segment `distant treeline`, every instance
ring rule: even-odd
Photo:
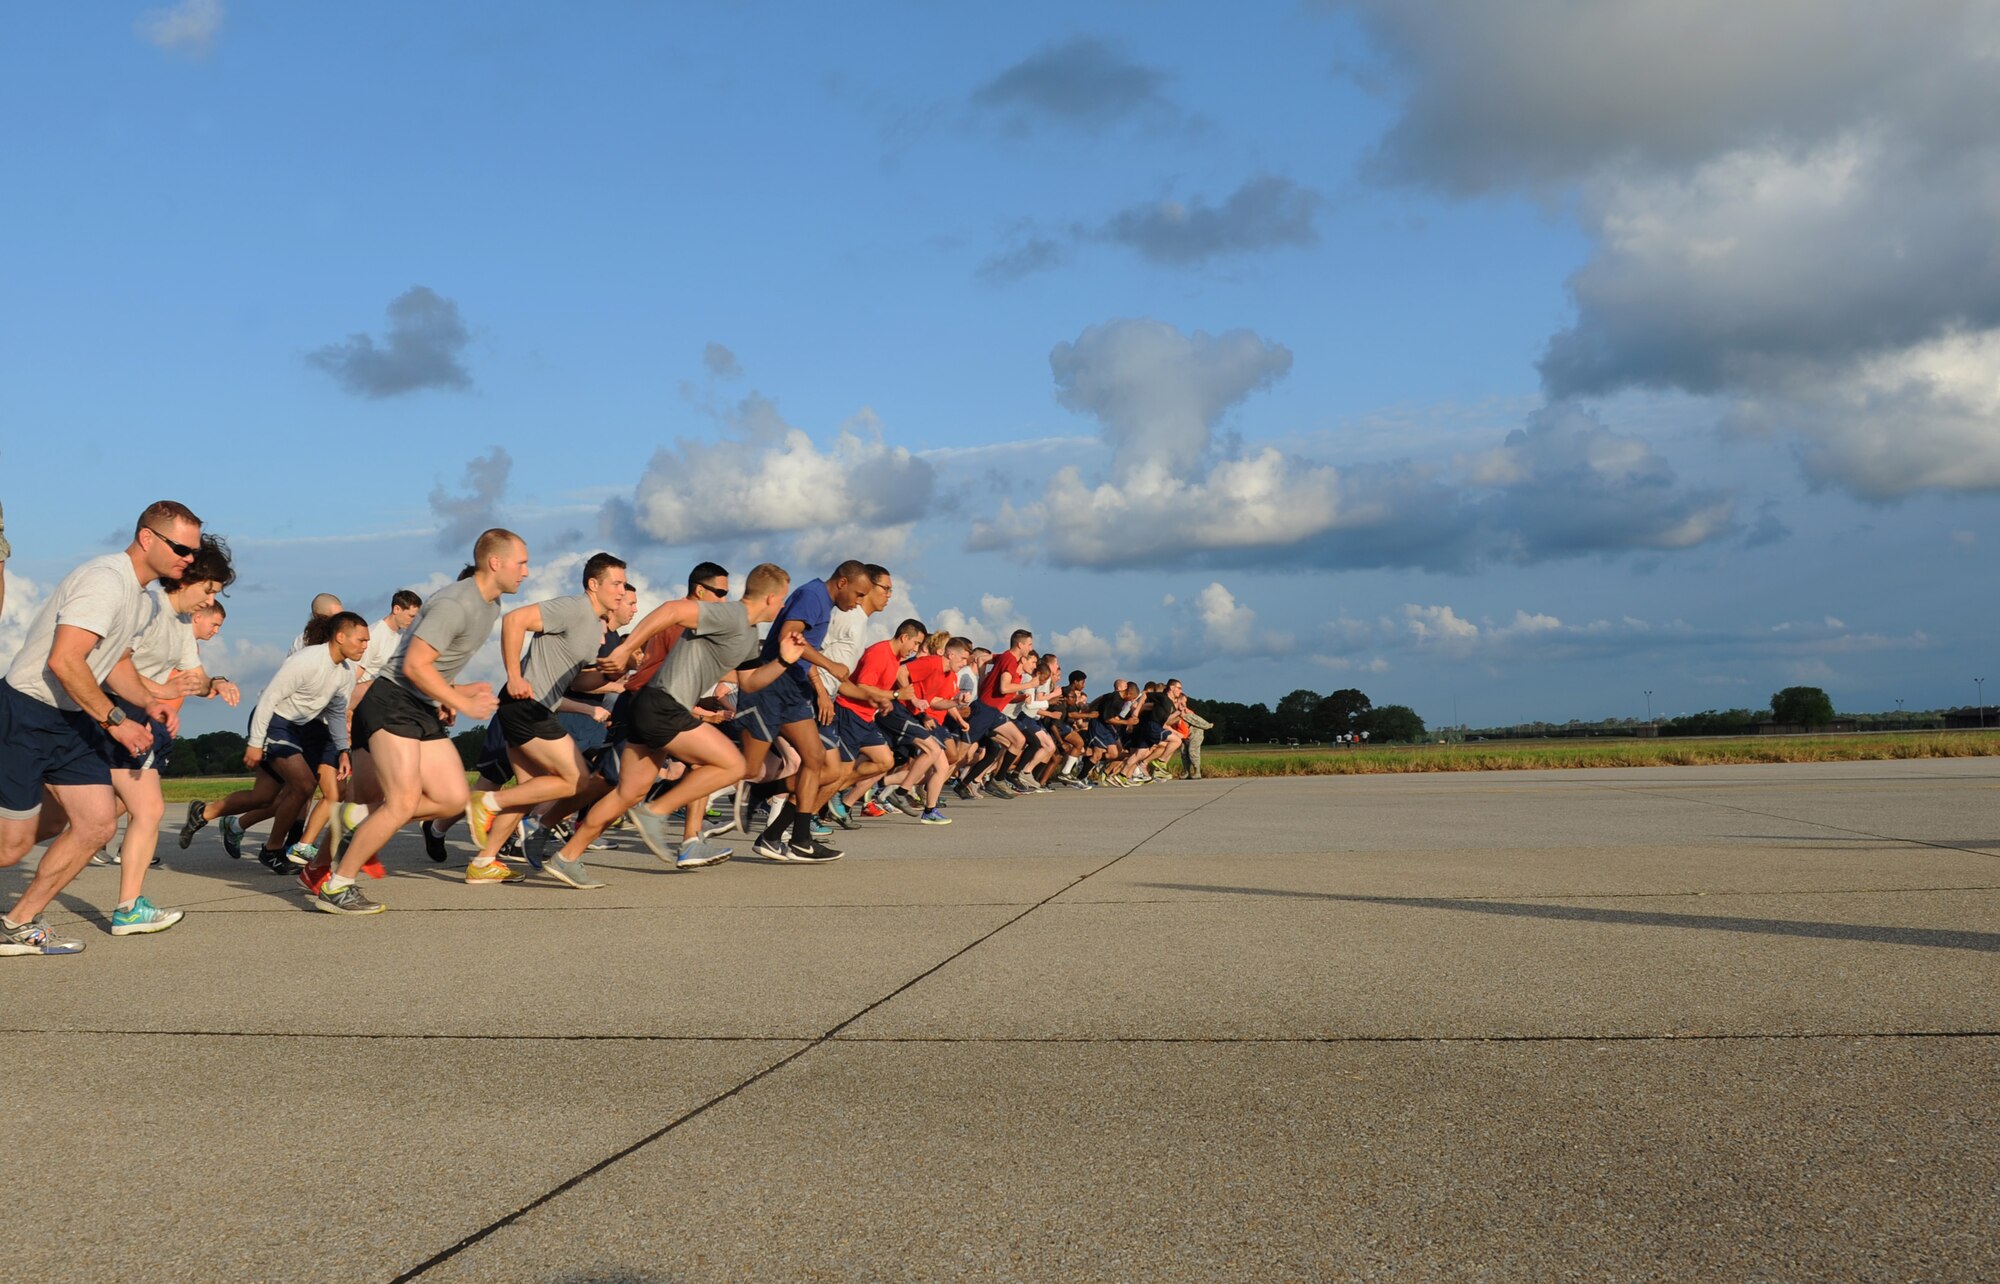
[[[1407,743],[1428,739],[1424,722],[1412,709],[1401,705],[1375,706],[1364,692],[1349,688],[1322,695],[1306,689],[1295,690],[1280,699],[1274,709],[1261,702],[1250,704],[1190,697],[1189,705],[1216,726],[1206,737],[1208,743],[1244,743],[1331,742],[1346,735],[1365,735],[1370,744]]]

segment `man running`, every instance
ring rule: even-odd
[[[67,825],[50,843],[26,889],[0,920],[0,956],[75,954],[84,943],[54,936],[43,921],[43,911],[115,832],[115,800],[108,763],[99,747],[106,736],[131,754],[143,753],[153,744],[152,732],[131,718],[103,688],[130,701],[174,731],[179,719],[166,701],[153,697],[130,660],[130,647],[145,621],[145,588],[160,578],[181,576],[200,549],[200,521],[184,504],[162,499],[141,512],[130,544],[122,551],[89,560],[66,576],[38,612],[0,685],[0,868],[18,864],[35,845],[45,786],[67,817]]]
[[[718,726],[727,716],[708,699],[718,682],[733,681],[749,696],[784,678],[807,651],[802,631],[774,629],[778,650],[764,660],[755,627],[777,617],[787,601],[789,573],[768,562],[749,571],[740,601],[693,601],[685,598],[669,601],[649,612],[605,662],[606,672],[623,674],[650,639],[666,628],[678,628],[681,634],[650,681],[637,692],[628,715],[628,738],[621,750],[618,789],[595,804],[567,842],[562,856],[573,859],[617,814],[626,813],[651,851],[680,869],[702,868],[727,858],[729,850],[700,837],[700,800],[725,788],[741,787],[746,771],[745,755]],[[648,803],[644,799],[668,754],[690,768],[670,790]],[[668,816],[679,807],[687,810],[680,841],[670,833]]]
[[[776,811],[752,851],[761,858],[782,863],[811,863],[838,858],[842,853],[817,841],[811,827],[816,811],[826,801],[826,783],[836,777],[839,758],[830,733],[822,737],[818,705],[821,690],[808,674],[815,666],[843,681],[851,675],[847,666],[830,660],[819,650],[834,610],[853,610],[873,586],[863,562],[851,560],[841,563],[829,578],[813,580],[793,590],[764,642],[760,658],[766,663],[778,657],[781,637],[796,633],[804,642],[802,658],[790,664],[783,676],[741,702],[738,715],[747,777],[759,777],[772,743],[782,736],[801,757],[800,769],[783,785],[789,795],[786,804]],[[768,784],[751,791],[771,790]]]
[[[518,591],[529,570],[528,548],[519,534],[494,527],[482,533],[475,545],[471,575],[433,594],[407,632],[394,657],[353,714],[353,743],[371,759],[376,790],[380,797],[345,846],[334,869],[312,898],[316,909],[338,914],[375,914],[386,908],[362,894],[353,881],[366,861],[378,853],[397,829],[412,819],[435,819],[462,813],[469,793],[463,765],[446,729],[448,719],[482,720],[493,715],[499,702],[489,682],[458,684],[458,676],[489,635],[500,613],[499,598]],[[335,810],[335,846],[339,846],[340,812]]]
[[[514,786],[471,795],[466,806],[467,826],[480,849],[464,875],[469,884],[510,882],[525,876],[498,861],[498,851],[530,809],[575,795],[586,768],[576,743],[554,713],[573,682],[603,685],[601,671],[581,679],[585,666],[597,666],[605,634],[621,613],[629,590],[625,561],[601,551],[586,560],[582,574],[583,593],[525,605],[505,614],[501,627],[501,655],[507,678],[495,719],[504,738]],[[559,857],[545,862],[544,872],[573,888],[596,887],[578,863]],[[536,635],[524,664],[521,647],[528,633]]]

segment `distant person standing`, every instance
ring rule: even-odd
[[[1206,731],[1214,728],[1214,724],[1194,710],[1183,695],[1177,705],[1179,717],[1190,729],[1182,747],[1185,766],[1185,778],[1191,780],[1202,779],[1201,763],[1203,743]]]

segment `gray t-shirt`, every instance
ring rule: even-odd
[[[410,626],[381,676],[409,690],[416,690],[404,676],[404,665],[411,640],[422,640],[437,650],[435,667],[445,682],[455,684],[460,673],[489,636],[502,610],[498,602],[485,601],[474,578],[466,578],[432,594]]]
[[[356,665],[358,679],[371,680],[379,676],[400,646],[403,635],[392,627],[388,616],[371,626],[369,643],[362,658]]]
[[[760,645],[755,626],[750,622],[748,607],[740,601],[704,602],[698,608],[697,625],[682,634],[648,685],[664,690],[684,707],[692,708],[698,699],[705,698],[722,676],[741,668],[760,666]]]
[[[58,625],[76,625],[100,637],[87,655],[86,664],[100,685],[123,658],[146,619],[145,594],[128,556],[121,551],[89,560],[66,576],[36,615],[5,677],[7,684],[24,695],[65,710],[80,710],[47,664]]]
[[[606,626],[586,595],[572,595],[540,602],[542,629],[536,636],[520,668],[537,701],[554,710],[584,665],[596,662]]]
[[[155,683],[162,683],[175,670],[190,671],[202,668],[191,618],[176,612],[163,593],[154,587],[145,594],[144,612],[146,619],[132,645],[134,665],[141,676]]]

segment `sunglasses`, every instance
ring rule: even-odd
[[[715,586],[706,584],[696,584],[696,592],[705,591],[714,595],[719,599],[727,596],[728,589],[726,585],[719,588]]]
[[[191,558],[198,552],[198,547],[183,544],[168,538],[156,529],[152,528],[145,528],[174,553],[177,557],[186,558]]]

